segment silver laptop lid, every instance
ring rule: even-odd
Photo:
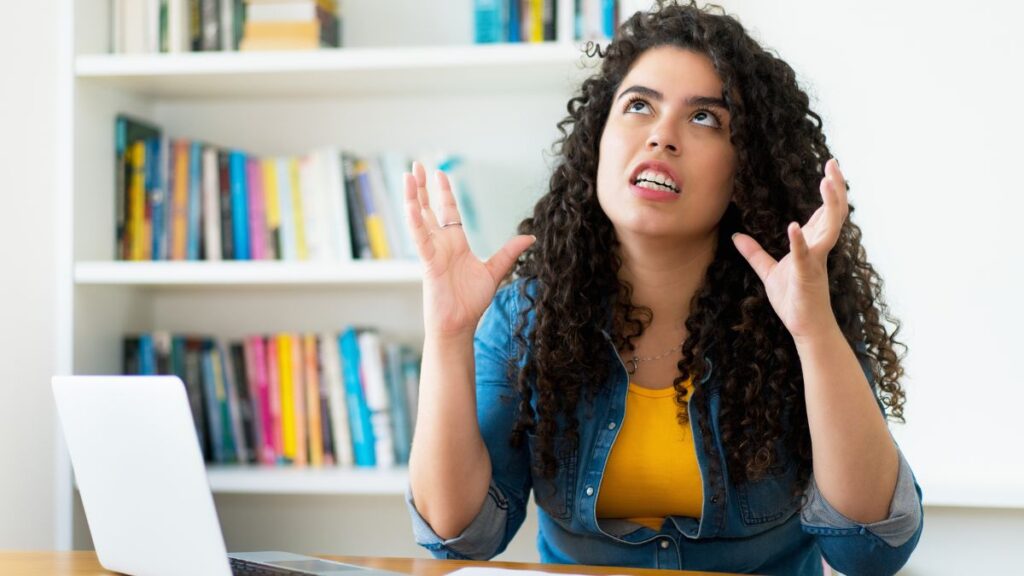
[[[52,378],[52,385],[78,487],[100,563],[108,570],[140,576],[195,574],[229,576],[231,571],[182,380],[173,376],[70,376]]]

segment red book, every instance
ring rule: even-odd
[[[268,239],[266,224],[266,213],[262,163],[257,157],[249,156],[246,161],[247,180],[249,188],[249,226],[250,258],[254,260],[263,260],[269,258],[267,246]]]
[[[266,366],[268,389],[268,403],[271,423],[270,427],[273,452],[278,462],[283,460],[283,445],[281,419],[280,384],[280,369],[278,359],[278,338],[272,335],[267,337]]]

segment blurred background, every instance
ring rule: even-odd
[[[273,25],[249,31],[271,55],[234,54],[246,29],[217,37],[218,53],[190,59],[188,39],[160,39],[160,27],[128,32],[146,13],[128,0],[0,0],[0,53],[4,71],[0,94],[0,160],[6,221],[0,227],[0,438],[0,549],[88,548],[91,544],[60,438],[49,383],[51,374],[123,370],[123,343],[128,334],[195,331],[226,339],[279,331],[322,332],[371,323],[388,339],[415,347],[422,312],[414,275],[398,261],[341,278],[328,266],[284,270],[307,275],[297,280],[268,275],[215,277],[210,267],[190,269],[191,281],[135,273],[115,247],[114,119],[121,112],[152,123],[166,136],[215,144],[261,158],[294,158],[332,146],[369,159],[388,155],[458,163],[464,194],[477,213],[476,249],[486,255],[508,237],[544,189],[551,164],[550,148],[574,85],[588,71],[574,44],[604,32],[600,19],[577,22],[571,6],[545,31],[520,27],[519,45],[507,36],[510,24],[490,25],[492,3],[469,0],[341,0],[335,40],[313,39],[319,51],[293,50],[306,39],[276,39]],[[1014,545],[1024,536],[1024,470],[1018,444],[1024,433],[1024,379],[1016,366],[1024,317],[1019,301],[1024,249],[1019,233],[1024,187],[1016,173],[1024,147],[1024,48],[1018,29],[1024,8],[1012,2],[836,2],[739,0],[720,3],[764,45],[792,65],[823,121],[829,144],[852,185],[850,199],[871,261],[882,274],[891,311],[904,324],[899,338],[908,345],[906,423],[890,425],[923,487],[926,507],[924,537],[902,574],[994,573],[1018,566]],[[404,477],[400,468],[375,478],[390,487],[323,490],[310,479],[224,478],[214,495],[229,550],[272,548],[318,553],[419,556],[399,489]],[[502,559],[536,561],[536,523],[532,515]],[[349,49],[368,63],[331,59]],[[646,2],[622,2],[620,16]]]

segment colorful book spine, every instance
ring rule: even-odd
[[[219,401],[217,380],[219,371],[215,367],[215,355],[204,348],[200,356],[202,365],[202,380],[204,392],[204,396],[210,441],[212,461],[218,463],[225,462],[225,450],[223,438],[223,429],[222,418]]]
[[[529,34],[529,42],[534,43],[541,43],[544,39],[543,35],[544,27],[544,0],[528,0],[529,4],[529,22],[528,26]]]
[[[292,216],[294,219],[294,226],[296,258],[299,260],[308,260],[309,256],[305,226],[305,218],[303,208],[303,200],[302,183],[299,172],[299,166],[298,159],[291,157],[288,161],[288,176],[290,183],[290,189],[292,201]]]
[[[160,260],[163,248],[165,214],[165,193],[163,185],[162,172],[161,137],[152,137],[147,140],[146,186],[148,201],[151,208],[150,241],[149,260]]]
[[[280,374],[279,357],[279,340],[277,336],[271,335],[266,338],[266,355],[267,383],[268,389],[267,393],[271,423],[271,440],[275,461],[284,462],[283,426],[281,419]]]
[[[262,164],[265,216],[267,259],[281,259],[281,216],[278,192],[277,161],[273,159],[262,159]]]
[[[202,166],[203,224],[204,230],[202,252],[205,259],[211,261],[220,261],[222,256],[220,221],[220,192],[218,154],[216,147],[206,146],[202,152]]]
[[[145,188],[145,141],[137,140],[130,145],[128,159],[130,171],[129,186],[129,209],[128,236],[131,248],[130,260],[145,260],[145,213],[146,209]]]
[[[173,158],[174,186],[172,196],[173,201],[171,235],[172,241],[171,256],[173,260],[187,260],[188,250],[189,181],[189,144],[187,140],[180,139],[173,142]]]
[[[506,9],[504,0],[474,0],[475,42],[479,44],[486,43],[496,43],[504,41],[506,28],[504,19]]]
[[[250,260],[248,230],[249,226],[248,203],[248,192],[246,178],[246,156],[242,151],[233,150],[230,154],[230,170],[233,234],[234,238],[235,260]]]
[[[366,163],[362,161],[357,163],[358,186],[364,212],[364,219],[373,259],[387,259],[392,256],[388,242],[385,225],[382,216],[376,205]]]
[[[348,411],[354,460],[356,466],[371,467],[376,465],[375,442],[370,413],[364,394],[361,373],[360,352],[355,328],[348,327],[339,337],[340,354],[342,359],[344,384]]]
[[[188,211],[187,234],[187,249],[186,260],[196,260],[200,259],[201,223],[202,204],[201,197],[201,156],[202,146],[198,141],[192,141],[189,147],[188,180]]]
[[[262,163],[260,159],[250,156],[247,160],[246,164],[249,195],[249,229],[250,257],[254,260],[267,260],[266,204],[265,206]]]
[[[329,410],[335,459],[336,464],[340,466],[350,466],[354,463],[353,458],[351,436],[348,412],[346,405],[339,347],[337,343],[338,338],[328,333],[323,333],[320,338],[321,352],[321,357],[323,364],[323,377],[327,381],[329,402]]]
[[[370,329],[359,333],[357,338],[359,347],[366,403],[370,413],[371,423],[375,441],[374,445],[376,465],[385,468],[393,466],[395,461],[394,438],[392,432],[390,405],[382,361],[382,350],[378,334]]]
[[[230,454],[231,459],[236,462],[244,463],[248,462],[248,449],[243,412],[244,408],[245,397],[241,389],[243,385],[234,363],[230,349],[219,340],[215,342],[216,352],[221,364],[221,378],[224,389],[224,411],[229,424],[227,433],[234,442]]]
[[[218,164],[218,179],[220,203],[219,221],[221,234],[221,260],[227,260],[235,259],[234,238],[232,219],[230,152],[226,150],[218,150],[217,154]],[[211,214],[207,217],[219,217]]]
[[[308,435],[309,457],[309,464],[315,467],[323,466],[324,440],[322,433],[320,391],[320,384],[316,336],[312,334],[304,334],[302,341],[304,380],[306,392],[306,415]]]
[[[291,361],[292,373],[295,447],[296,445],[294,465],[305,466],[309,463],[307,416],[305,394],[306,394],[302,347],[302,339],[301,334],[294,334],[291,339]]]
[[[257,441],[257,458],[260,463],[271,464],[275,462],[272,421],[270,407],[266,352],[266,344],[264,338],[260,336],[251,336],[246,339],[245,347],[247,367],[253,383],[252,395],[254,399],[254,416],[259,423],[259,431]]]
[[[282,434],[282,454],[287,461],[294,462],[297,457],[297,451],[294,392],[292,358],[292,335],[283,332],[277,336],[280,395],[280,415]]]
[[[280,241],[281,247],[280,260],[294,261],[298,259],[295,219],[293,212],[292,180],[290,176],[290,162],[288,158],[278,158],[277,163],[277,195],[280,213]]]

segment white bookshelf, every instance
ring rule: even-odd
[[[212,492],[219,494],[323,495],[327,496],[348,495],[381,495],[400,496],[405,494],[408,477],[407,468],[401,467],[388,469],[330,468],[301,468],[210,465],[206,470]]]
[[[465,161],[464,181],[472,188],[489,253],[509,237],[546,186],[551,166],[550,150],[572,89],[592,65],[571,42],[524,45],[472,46],[472,2],[464,0],[429,5],[415,0],[350,0],[345,3],[347,48],[305,53],[223,53],[125,56],[108,54],[109,6],[108,0],[61,0],[60,148],[55,155],[58,173],[57,373],[64,374],[120,373],[121,338],[127,333],[160,329],[235,338],[252,333],[337,331],[348,324],[376,326],[383,338],[416,345],[422,341],[421,266],[416,262],[285,263],[273,262],[118,262],[114,256],[114,117],[125,112],[160,125],[165,134],[239,148],[258,155],[297,155],[327,144],[365,154],[394,150],[417,154],[443,150],[460,154]],[[375,495],[401,499],[407,479],[406,470],[307,469],[213,466],[207,472],[214,493],[259,496],[272,494],[330,498]],[[75,511],[71,468],[57,430],[57,549],[69,549],[80,540],[75,528],[85,524]],[[360,19],[389,25],[372,33],[359,25]]]

